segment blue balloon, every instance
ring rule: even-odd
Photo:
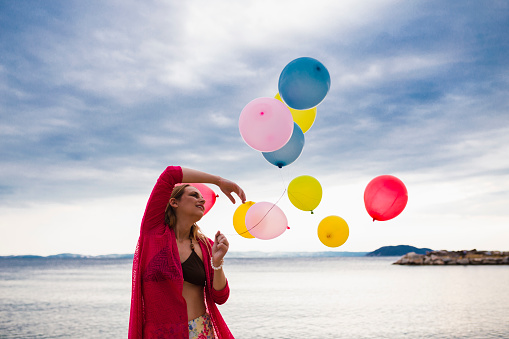
[[[281,148],[275,151],[271,152],[261,152],[267,161],[280,168],[281,168],[294,162],[300,155],[303,149],[305,141],[304,134],[299,126],[294,122],[294,129],[291,137],[287,143]]]
[[[281,97],[286,104],[293,109],[302,110],[310,109],[320,104],[327,94],[330,88],[330,76],[328,71],[322,63],[315,59],[307,57],[301,57],[290,62],[283,70],[280,76],[278,86],[279,92]]]

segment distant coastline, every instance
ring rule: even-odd
[[[396,246],[387,246],[381,247],[374,251],[370,252],[361,251],[357,252],[339,251],[296,252],[289,251],[285,252],[275,251],[271,252],[255,251],[231,251],[227,253],[226,258],[233,258],[292,258],[319,257],[353,257],[376,256],[400,256],[410,252],[423,253],[428,249],[421,249],[407,245],[400,245]],[[133,259],[133,254],[119,254],[93,255],[88,255],[68,253],[45,256],[35,255],[20,255],[0,256],[0,259],[11,258],[16,258],[35,259],[39,258],[58,259]]]
[[[509,260],[509,252],[493,251],[478,251],[474,250],[468,251],[435,251],[429,248],[419,248],[408,245],[398,245],[396,246],[383,246],[372,252],[323,251],[313,252],[289,252],[235,251],[227,253],[226,258],[231,259],[239,259],[288,258],[321,258],[344,257],[401,257],[395,264],[405,265],[452,264],[478,264],[507,263]],[[88,255],[68,253],[45,256],[35,255],[16,255],[0,256],[0,259],[76,259],[133,259],[133,254],[117,254],[95,255]]]
[[[331,251],[325,252],[272,252],[250,251],[244,252],[230,252],[227,254],[227,258],[235,259],[250,258],[294,258],[317,257],[364,257],[369,252],[335,252]],[[133,254],[119,254],[97,255],[98,256],[67,253],[60,254],[46,256],[32,255],[20,255],[0,256],[0,259],[133,259]]]

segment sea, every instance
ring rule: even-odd
[[[231,288],[230,300],[218,307],[235,338],[509,338],[509,266],[407,266],[391,265],[398,257],[270,257],[266,258],[227,258],[224,268]],[[103,258],[0,258],[0,338],[127,338],[130,304],[132,259]]]

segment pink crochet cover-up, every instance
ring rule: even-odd
[[[174,231],[164,224],[164,213],[174,185],[181,182],[183,176],[181,167],[175,166],[169,166],[160,176],[151,193],[142,221],[140,234],[133,261],[131,306],[128,339],[151,338],[189,338],[188,330],[187,307],[186,302],[182,295],[183,285],[183,274]],[[233,337],[215,304],[221,305],[226,302],[230,292],[228,283],[222,291],[216,291],[212,285],[214,272],[210,265],[210,253],[205,244],[200,242],[206,274],[205,299],[206,308],[211,318],[216,337],[220,339]],[[212,240],[208,239],[212,246]]]

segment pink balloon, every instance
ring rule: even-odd
[[[239,122],[239,127],[240,133],[243,139],[248,145],[256,150],[263,152],[273,152],[283,147],[289,140],[293,132],[294,124],[292,115],[288,107],[280,101],[274,98],[259,98],[253,100],[245,106],[240,115]]]
[[[288,223],[285,215],[281,209],[273,203],[265,202],[258,202],[249,208],[246,214],[245,220],[247,229],[251,235],[259,239],[267,240],[275,238],[279,236],[286,231]]]
[[[215,192],[210,188],[206,185],[201,183],[190,183],[191,186],[193,186],[198,189],[205,200],[206,201],[204,205],[204,215],[210,210],[215,203],[217,197]],[[183,184],[178,184],[174,186],[178,186]]]
[[[370,181],[365,190],[364,195],[364,199],[366,210],[373,219],[373,220],[384,221],[389,220],[399,215],[404,209],[408,200],[408,195],[406,187],[400,179],[390,175],[383,175],[377,177]]]

